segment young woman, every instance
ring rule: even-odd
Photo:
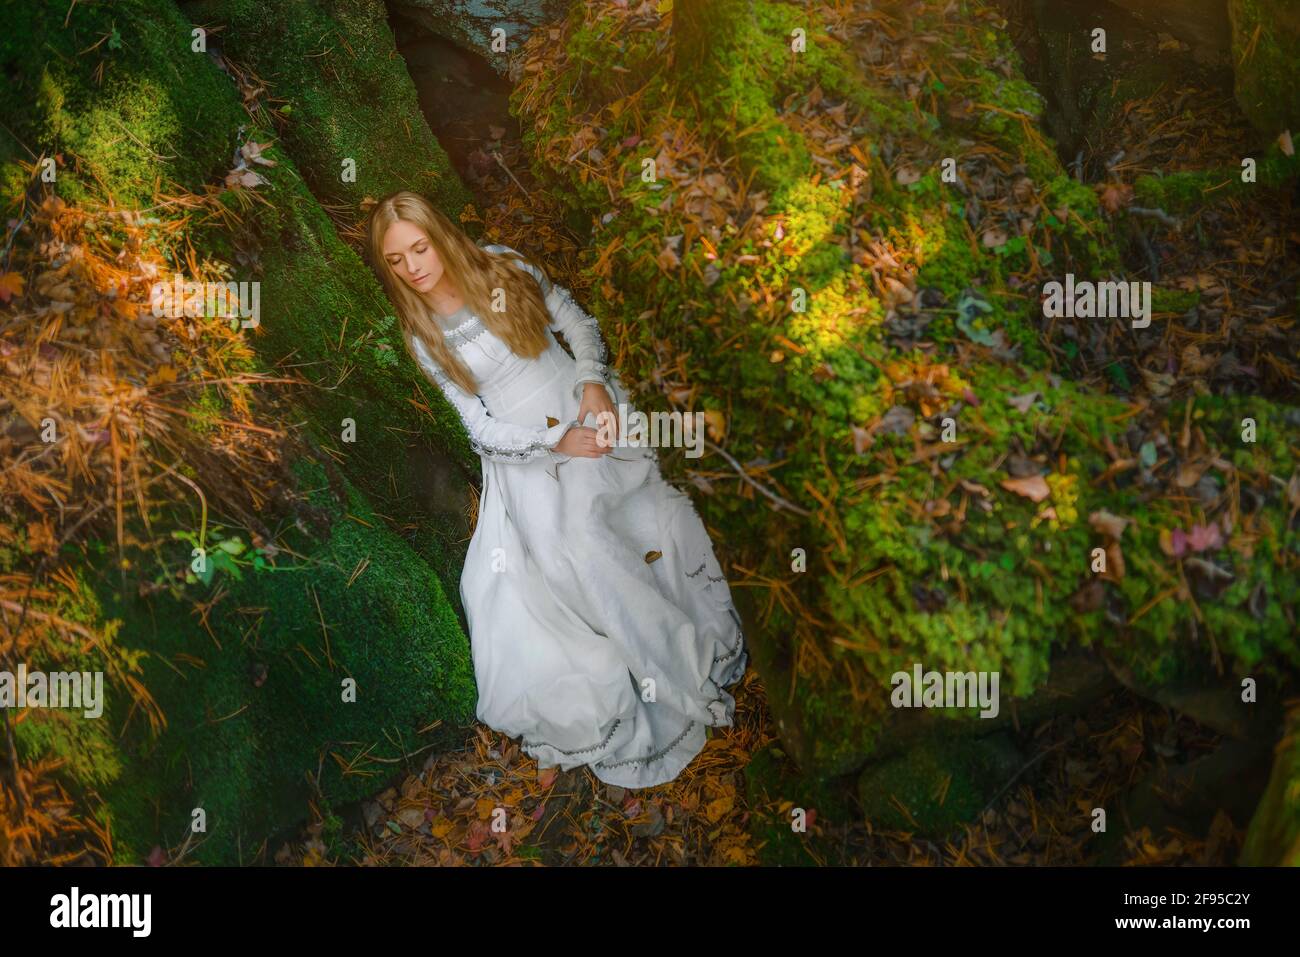
[[[589,765],[599,780],[631,789],[672,781],[706,743],[706,728],[732,725],[735,699],[724,689],[742,678],[748,659],[738,616],[706,531],[688,498],[662,480],[652,448],[603,445],[599,425],[632,406],[618,377],[609,370],[597,322],[519,253],[503,245],[478,246],[421,196],[404,190],[381,199],[368,218],[368,244],[374,266],[400,317],[408,350],[459,413],[482,465],[482,490],[476,524],[459,585],[469,625],[480,721],[514,738],[541,768]],[[552,332],[563,334],[573,357],[562,348]]]

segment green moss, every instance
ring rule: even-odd
[[[1282,739],[1276,747],[1273,768],[1264,794],[1248,827],[1238,863],[1242,866],[1300,866],[1300,711],[1294,710],[1288,715]]]
[[[190,25],[173,5],[137,0],[111,4],[79,4],[72,13],[47,4],[8,4],[4,31],[0,32],[0,69],[8,79],[0,87],[0,114],[19,142],[5,147],[11,156],[29,159],[33,154],[62,155],[57,188],[65,198],[76,201],[107,185],[120,205],[151,206],[155,181],[160,173],[182,187],[194,190],[228,168],[235,143],[229,132],[244,119],[228,79],[213,68],[203,54],[190,52]],[[14,197],[21,174],[8,166],[6,199]]]
[[[168,725],[155,735],[119,681],[111,687],[104,718],[94,723],[46,712],[23,723],[24,755],[63,757],[68,784],[112,826],[120,861],[139,861],[153,844],[180,844],[195,806],[207,808],[210,834],[194,854],[202,861],[249,859],[271,830],[304,817],[308,797],[338,800],[366,793],[416,747],[444,747],[473,714],[474,691],[468,644],[457,620],[457,587],[464,538],[465,473],[476,466],[457,417],[402,349],[375,278],[339,236],[290,156],[278,144],[268,149],[267,182],[247,209],[229,190],[219,195],[241,221],[238,244],[261,269],[263,320],[249,335],[258,357],[225,369],[265,374],[287,363],[317,388],[301,390],[291,421],[306,441],[330,448],[340,473],[330,482],[318,466],[299,461],[303,497],[328,514],[325,529],[299,535],[296,515],[273,516],[305,567],[218,575],[227,591],[202,620],[177,596],[136,597],[135,571],[111,567],[114,547],[92,542],[82,558],[95,579],[86,614],[102,637],[87,659],[117,676],[134,673],[161,706]],[[65,153],[57,190],[68,199],[113,197],[119,204],[152,205],[155,181],[197,191],[222,178],[234,149],[245,137],[268,143],[276,138],[249,121],[230,78],[189,47],[191,26],[173,8],[130,1],[114,5],[79,4],[66,11],[22,10],[12,15],[0,43],[3,67],[23,82],[0,90],[6,121],[27,147]],[[235,240],[212,220],[185,235],[199,251],[234,249]],[[202,435],[223,409],[211,391],[196,398],[194,425]],[[197,527],[199,518],[171,510],[155,518],[152,535]],[[188,548],[177,541],[160,574],[166,577],[188,562]],[[358,704],[342,706],[338,690],[345,675],[359,681]],[[402,181],[412,167],[379,168],[368,184]],[[405,78],[385,67],[396,86],[390,102],[414,101]],[[341,441],[345,417],[356,422],[356,443]],[[260,688],[249,677],[256,663],[269,668]],[[199,482],[207,478],[182,462],[178,470]],[[444,725],[433,735],[415,733],[440,718]],[[160,228],[158,247],[178,239]],[[371,8],[356,26],[376,22]],[[355,758],[361,773],[340,770]]]
[[[1228,7],[1232,28],[1232,51],[1236,72],[1235,93],[1245,115],[1269,139],[1285,129],[1300,130],[1300,76],[1295,68],[1300,59],[1300,12],[1288,0],[1229,0]]]
[[[1209,204],[1242,197],[1258,190],[1280,190],[1300,175],[1300,157],[1287,157],[1276,143],[1256,158],[1255,182],[1244,182],[1242,166],[1204,170],[1184,171],[1164,176],[1140,176],[1133,185],[1137,205],[1159,208],[1171,214],[1180,214],[1202,208]]]
[[[293,467],[322,536],[289,533],[286,544],[301,557],[224,581],[227,594],[201,625],[187,604],[163,591],[145,600],[119,588],[117,577],[105,568],[93,582],[98,603],[137,649],[148,649],[140,677],[166,716],[166,732],[156,736],[131,709],[124,688],[112,685],[101,726],[123,736],[114,743],[121,765],[108,781],[91,781],[102,798],[100,822],[111,822],[118,863],[139,862],[154,844],[173,845],[183,840],[194,807],[207,813],[207,838],[194,853],[200,862],[230,864],[251,858],[261,838],[306,817],[311,798],[334,804],[369,794],[401,765],[402,756],[426,747],[448,747],[473,716],[476,698],[469,645],[433,571],[383,524],[351,485],[343,485],[344,500],[334,500],[326,473],[318,464],[304,459]],[[343,701],[343,679],[356,681],[356,703]],[[188,547],[179,545],[169,559],[179,566],[189,562]],[[253,669],[265,667],[264,683],[257,685]],[[354,582],[349,579],[364,561],[369,563]],[[418,732],[441,720],[437,732]]]
[[[279,133],[283,145],[305,177],[313,194],[325,205],[347,205],[356,209],[367,194],[375,199],[399,188],[420,192],[454,221],[473,200],[419,111],[415,90],[393,40],[384,6],[377,0],[357,0],[344,4],[307,0],[293,0],[269,5],[255,0],[186,0],[180,5],[195,24],[224,27],[219,36],[224,54],[255,70],[268,87],[268,96],[288,100],[289,112]],[[344,166],[350,161],[355,165],[355,176]],[[465,227],[473,235],[478,223]]]
[[[1101,443],[1123,440],[1125,403],[1047,376],[1037,297],[1007,286],[1035,257],[1060,273],[1107,275],[1122,266],[1094,191],[1068,177],[1034,124],[1041,103],[1020,77],[990,72],[987,65],[1014,54],[982,4],[917,8],[913,25],[941,82],[912,101],[863,77],[864,96],[892,107],[865,113],[853,133],[870,159],[887,137],[923,175],[904,186],[872,159],[870,200],[856,202],[843,182],[795,175],[765,209],[763,241],[715,241],[717,260],[698,242],[685,251],[682,271],[667,278],[652,259],[660,236],[685,232],[681,219],[648,210],[664,197],[639,182],[637,157],[628,156],[617,217],[591,237],[597,247],[622,240],[613,257],[618,293],[594,304],[611,338],[629,343],[621,372],[644,406],[663,402],[650,385],[667,349],[682,360],[703,400],[726,412],[726,449],[743,462],[778,462],[765,479],[815,514],[808,522],[766,509],[735,489],[700,498],[700,509],[733,554],[758,575],[784,583],[818,622],[814,635],[801,633],[797,616],[781,608],[745,610],[756,665],[773,690],[769,702],[791,755],[811,773],[839,774],[858,766],[889,736],[888,675],[917,660],[937,670],[998,670],[1005,694],[1025,697],[1044,684],[1054,652],[1070,644],[1103,649],[1142,675],[1169,678],[1205,652],[1187,639],[1191,606],[1165,595],[1170,575],[1158,534],[1186,518],[1126,480],[1098,486],[1092,480],[1110,465]],[[1022,162],[1044,209],[1026,241],[990,250],[967,230],[961,197],[936,174],[941,157],[962,157],[972,143]],[[921,287],[941,292],[947,307],[932,310],[925,333],[935,352],[902,356],[889,345],[880,281],[846,256],[839,241],[855,227],[885,246]],[[722,116],[732,108],[754,111],[760,93],[780,116],[782,87],[760,76],[742,93],[706,69],[675,85],[656,76],[638,102],[642,131],[679,122],[681,101],[706,100]],[[1220,598],[1208,619],[1233,660],[1284,671],[1292,665],[1277,618],[1246,621],[1240,591],[1260,581],[1262,558],[1237,564],[1245,584]],[[1140,520],[1123,541],[1131,574],[1103,587],[1131,627],[1117,629],[1104,608],[1077,611],[1077,595],[1091,581],[1090,552],[1103,541],[1087,518],[1101,508]],[[972,332],[1000,330],[1021,355],[1015,364],[968,360],[956,369],[957,301],[976,289],[991,308]],[[1049,462],[1050,499],[1038,504],[1001,488],[1009,450],[1040,448],[1046,435],[1059,442],[1065,466]],[[572,22],[555,88],[615,91],[584,28]],[[842,90],[847,49],[810,29],[818,57],[783,56],[797,76],[792,104],[815,83]],[[523,119],[539,157],[602,104],[584,96],[562,109],[556,97]],[[608,209],[609,193],[582,183],[572,169],[537,164],[538,176],[575,197],[595,220]],[[920,420],[952,408],[961,445],[942,467],[913,455],[936,438]],[[869,424],[900,403],[919,417],[906,435],[875,434],[869,456],[855,455],[853,427]],[[907,358],[920,374],[947,363],[931,380],[936,394],[925,408],[895,384],[915,377],[896,362]],[[759,3],[739,32],[804,14],[781,3]],[[961,530],[948,534],[926,511],[926,505],[965,510]],[[706,127],[706,136],[722,156],[742,154],[748,147]],[[1275,495],[1266,507],[1278,548],[1290,548]],[[662,40],[648,28],[619,34],[623,51]],[[1273,447],[1259,458],[1283,475],[1289,452]],[[1024,414],[1006,400],[1034,391],[1042,398]],[[987,512],[959,480],[989,489]],[[789,25],[756,42],[774,54]],[[793,548],[805,549],[808,571],[790,571]],[[1171,309],[1186,298],[1163,292],[1158,304]],[[683,479],[681,462],[665,461],[669,478]],[[629,131],[615,121],[607,136],[614,143]],[[804,312],[791,307],[799,288],[808,295]],[[952,730],[979,725],[958,714]],[[1284,410],[1259,403],[1270,422]],[[1240,641],[1218,633],[1218,627],[1241,631]],[[712,284],[700,277],[721,262]]]
[[[849,789],[840,781],[828,778],[816,779],[801,775],[778,745],[771,744],[754,751],[745,767],[746,802],[751,809],[749,827],[761,863],[765,866],[807,866],[827,862],[845,864],[841,844],[819,834],[817,825],[841,828],[860,818],[860,813],[851,800]],[[794,826],[798,809],[813,820],[807,830],[797,831]]]
[[[1009,734],[997,733],[980,738],[932,739],[904,754],[867,767],[858,781],[858,793],[866,818],[875,828],[945,837],[965,822],[975,820],[982,809],[1021,768],[1022,759]]]
[[[1191,291],[1158,287],[1153,287],[1151,306],[1153,314],[1168,313],[1183,315],[1198,304],[1201,298],[1199,291]]]

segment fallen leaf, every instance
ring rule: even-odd
[[[1115,515],[1105,510],[1099,510],[1090,514],[1089,523],[1094,529],[1117,541],[1121,538],[1123,530],[1134,520]]]
[[[1170,373],[1157,373],[1145,368],[1140,369],[1148,389],[1154,397],[1161,398],[1167,396],[1176,383],[1176,378]]]
[[[1005,489],[1027,498],[1036,503],[1045,500],[1050,494],[1050,488],[1041,474],[1019,478],[1003,479],[1000,484]]]
[[[1218,524],[1212,523],[1208,525],[1193,524],[1188,535],[1188,543],[1193,550],[1200,552],[1215,549],[1221,546],[1223,542]]]
[[[870,430],[857,426],[852,426],[851,430],[853,437],[855,454],[860,455],[872,446],[874,439]]]
[[[1119,541],[1112,541],[1106,546],[1107,564],[1107,577],[1116,581],[1123,580],[1125,573],[1125,565]]]
[[[1169,557],[1176,559],[1183,557],[1187,551],[1187,536],[1181,528],[1175,528],[1171,530],[1165,528],[1160,531],[1158,539],[1161,550]]]
[[[984,246],[990,248],[995,248],[1005,245],[1008,241],[1008,235],[1004,230],[994,227],[985,231],[981,237],[981,241]]]
[[[413,830],[421,826],[425,821],[425,814],[423,809],[414,807],[408,807],[398,812],[397,818],[400,823],[409,829]]]
[[[1289,130],[1284,130],[1279,136],[1277,141],[1284,154],[1289,157],[1295,155],[1295,151],[1291,134]]]
[[[1178,487],[1189,488],[1196,485],[1205,471],[1209,468],[1210,463],[1206,461],[1192,461],[1183,463],[1180,467],[1175,480]]]
[[[895,405],[884,414],[875,427],[879,431],[901,435],[907,433],[915,421],[915,414],[905,406]]]
[[[662,551],[653,550],[646,553],[644,560],[646,564],[652,563],[662,557]]]
[[[909,166],[902,166],[895,174],[895,179],[897,183],[904,186],[913,184],[919,181],[921,177],[921,173]]]
[[[706,425],[706,430],[714,442],[720,443],[725,436],[726,428],[726,422],[724,414],[719,410],[707,409],[702,412]]]
[[[262,165],[273,166],[277,166],[277,161],[271,160],[262,156],[262,151],[272,144],[270,142],[260,144],[250,140],[240,148],[241,154],[248,160]]]
[[[1035,399],[1041,394],[1035,391],[1022,395],[1012,397],[1008,399],[1008,404],[1023,414],[1027,414]]]
[[[1100,196],[1100,203],[1105,210],[1110,213],[1115,213],[1132,202],[1134,192],[1132,186],[1120,184],[1110,184],[1105,187]]]
[[[546,418],[546,423],[548,428],[558,425],[558,419],[554,417],[548,415]]]
[[[0,277],[0,302],[8,303],[13,296],[22,296],[25,279],[20,273],[7,273]]]
[[[157,385],[177,381],[177,370],[175,366],[169,365],[164,365],[155,369],[146,379],[146,385]]]

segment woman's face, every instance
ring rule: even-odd
[[[409,221],[399,220],[391,225],[386,231],[383,242],[383,254],[396,275],[418,293],[429,293],[443,276],[443,265],[428,236],[420,227]]]

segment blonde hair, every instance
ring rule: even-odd
[[[458,286],[467,308],[516,354],[524,358],[535,358],[548,348],[550,316],[539,282],[513,262],[528,263],[519,253],[493,254],[481,248],[420,194],[399,190],[378,201],[367,218],[367,245],[371,263],[398,315],[407,347],[414,359],[414,337],[418,337],[446,376],[471,395],[477,392],[477,383],[468,367],[445,341],[443,332],[426,302],[397,275],[383,253],[383,239],[390,226],[399,221],[408,221],[426,233],[446,272]],[[506,308],[501,312],[492,311],[493,291],[503,289]]]

